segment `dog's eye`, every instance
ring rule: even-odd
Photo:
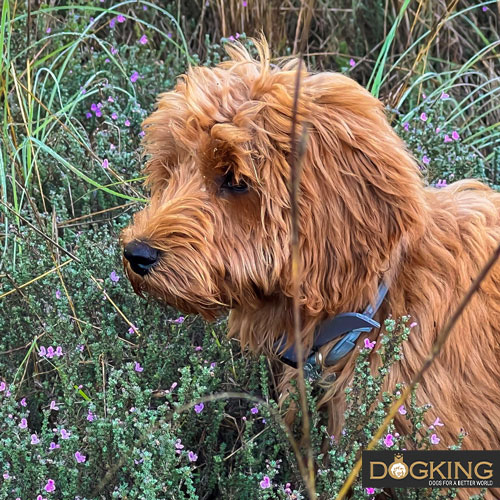
[[[233,171],[229,171],[224,175],[222,179],[221,188],[235,193],[244,193],[248,191],[248,184],[241,177],[238,182],[236,182]]]

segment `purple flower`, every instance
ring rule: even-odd
[[[95,420],[96,418],[95,413],[94,415],[90,409],[88,411],[87,420],[91,422]]]
[[[93,113],[94,111],[94,113],[98,110],[98,106],[94,103],[92,103],[90,108]]]
[[[409,122],[405,122],[403,125],[403,127],[405,131],[409,131]]]
[[[61,432],[61,438],[65,440],[70,438],[70,432],[66,431],[63,427],[60,432]]]
[[[247,7],[247,1],[245,0],[242,1],[242,6],[245,7]]]
[[[91,112],[87,112],[86,114],[86,118],[88,119],[92,118],[92,114]]]
[[[82,455],[78,450],[74,455],[77,462],[78,463],[82,463],[86,461],[86,456]]]
[[[43,357],[47,355],[47,351],[45,347],[46,346],[40,346],[39,353],[40,356]]]
[[[130,81],[133,83],[134,83],[138,80],[139,76],[139,73],[136,71],[134,71],[130,77]]]
[[[109,57],[108,59],[107,57],[104,62],[107,63],[111,62],[110,61]]]
[[[131,325],[131,326],[128,331],[129,334],[133,334],[135,333],[137,329],[135,325]]]
[[[425,122],[425,120],[426,122],[428,118],[425,112],[423,112],[422,114],[421,112],[420,119]]]
[[[20,402],[20,405],[24,407],[28,406],[27,405],[26,398],[22,398]]]
[[[216,363],[217,362],[212,362],[210,365],[210,369],[213,370],[215,369]]]
[[[147,44],[148,43],[148,39],[146,35],[141,35],[143,36],[139,39],[139,43],[143,45]]]
[[[406,415],[407,413],[407,411],[404,405],[401,405],[398,410],[398,412],[402,415]]]
[[[130,126],[130,122],[127,118],[124,122],[124,125],[128,127]]]
[[[51,29],[49,26],[46,30],[46,33],[49,34],[51,33]]]
[[[118,49],[117,49],[113,47],[111,47],[111,53],[112,55],[116,55],[118,53]]]
[[[97,117],[101,117],[102,115],[102,113],[100,109],[99,109],[95,112],[95,116]]]
[[[120,276],[113,270],[110,274],[110,277],[111,281],[116,283],[117,282],[120,280]]]
[[[440,440],[440,439],[436,434],[432,434],[430,438],[430,442],[435,445],[439,444]]]
[[[47,358],[53,358],[55,354],[54,348],[51,346],[50,345],[47,349]]]
[[[22,418],[20,423],[19,426],[18,424],[19,428],[23,429],[27,428],[27,420],[26,418]]]
[[[55,410],[56,411],[60,409],[58,408],[60,407],[56,406],[56,401],[54,400],[52,400],[50,404],[50,408],[51,410]]]
[[[450,136],[446,134],[445,133],[444,139],[444,143],[448,143],[453,141],[452,140]]]
[[[39,444],[40,442],[39,438],[38,438],[37,434],[32,434],[31,437],[31,444]]]
[[[173,323],[180,324],[181,324],[185,321],[185,317],[183,316],[178,317],[177,319],[173,320]]]
[[[349,61],[349,64],[352,68],[356,66],[356,61],[355,63],[354,59],[351,58]]]
[[[453,131],[452,134],[452,139],[455,140],[459,140],[460,138],[460,137],[457,131]]]
[[[85,345],[81,344],[77,346],[77,350],[79,350],[81,352],[85,351],[84,350],[84,346]]]
[[[140,137],[144,137],[145,136],[145,132],[144,131],[140,131],[142,132],[138,132],[140,133],[138,134]]]
[[[445,179],[441,180],[437,180],[439,181],[436,183],[436,188],[443,188],[447,186],[447,183]]]
[[[486,12],[488,10],[486,6],[483,6],[482,9],[483,12]]]
[[[435,129],[435,133],[438,134],[439,134],[439,133],[441,129],[438,127]]]
[[[292,493],[291,487],[291,483],[286,483],[284,491],[286,494],[291,495]]]
[[[445,100],[449,98],[449,94],[448,94],[444,92],[443,91],[440,97],[441,100]]]
[[[109,23],[110,28],[113,29],[115,26],[116,22],[116,18],[112,18]]]
[[[195,352],[196,351],[198,352],[202,350],[202,347],[200,346],[196,346],[195,348]]]
[[[177,386],[178,385],[177,382],[176,382],[172,383],[172,384],[170,388],[171,391],[175,389]]]
[[[109,96],[107,100],[108,102],[112,103],[114,102],[114,98],[111,96]]]
[[[425,154],[422,158],[422,162],[427,165],[430,163],[430,158],[426,155]]]
[[[135,362],[135,371],[137,372],[141,372],[143,371],[143,367],[141,366],[139,362]]]
[[[57,346],[55,351],[55,355],[59,357],[63,355],[62,347],[61,346]]]
[[[188,458],[190,462],[194,462],[198,459],[198,455],[195,453],[191,451],[189,451],[188,454]]]
[[[52,450],[59,448],[60,448],[60,445],[55,443],[56,442],[51,442],[49,446],[49,449]]]
[[[53,479],[48,479],[47,483],[45,486],[45,491],[50,492],[56,491],[55,490],[55,483]]]
[[[413,322],[410,324],[410,328],[413,328],[417,326],[418,324],[417,322]]]
[[[114,120],[117,120],[118,118],[118,116],[116,112],[114,112],[111,114],[111,118]]]
[[[11,477],[8,472],[4,472],[6,473],[3,473],[3,478],[6,480],[10,479]]]
[[[202,412],[204,408],[204,403],[202,402],[200,403],[195,405],[194,408],[195,412],[198,414]]]
[[[5,391],[6,387],[6,383],[3,381],[1,381],[0,384],[0,392],[1,392]]]
[[[121,14],[117,16],[116,19],[117,22],[122,23],[126,21],[126,18]]]
[[[369,349],[370,350],[374,348],[376,343],[375,341],[370,341],[370,339],[369,338],[365,338],[364,341],[364,345],[365,349]]]
[[[429,427],[432,429],[438,426],[444,426],[444,424],[442,422],[439,417],[437,417],[433,424]]]
[[[182,450],[184,447],[184,445],[182,445],[181,440],[182,439],[177,439],[174,445],[177,451],[178,450]]]
[[[271,486],[270,478],[268,476],[264,476],[263,480],[259,483],[261,488],[264,489],[270,488]]]
[[[258,413],[259,411],[257,407],[252,407],[254,408],[250,408],[252,409],[250,410],[253,415],[254,413],[254,415]]]
[[[392,447],[394,444],[393,439],[393,435],[388,433],[384,439],[384,445],[388,448]]]
[[[366,494],[370,495],[375,494],[375,489],[373,488],[365,488]]]

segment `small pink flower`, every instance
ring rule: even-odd
[[[133,325],[129,328],[128,333],[130,334],[134,334],[136,332],[137,328],[135,325]]]
[[[195,453],[191,451],[189,451],[188,454],[188,458],[190,462],[194,462],[198,459],[198,455]]]
[[[4,472],[6,473],[3,473],[3,478],[6,480],[10,479],[11,477],[8,472]]]
[[[28,406],[27,405],[26,398],[22,398],[20,402],[20,405],[24,407]]]
[[[111,96],[109,96],[107,100],[108,102],[112,103],[114,102],[114,98]]]
[[[181,316],[176,319],[171,322],[178,324],[182,324],[185,320],[185,317],[183,316]]]
[[[96,418],[95,413],[94,415],[90,409],[88,411],[87,420],[90,422],[94,421]]]
[[[31,444],[39,444],[40,442],[39,438],[38,438],[37,434],[32,434],[31,437]]]
[[[116,22],[116,18],[112,18],[109,23],[110,28],[113,29],[115,26]]]
[[[177,385],[177,382],[173,382],[175,383],[172,383],[170,390],[172,391],[173,390],[177,387],[178,383]]]
[[[409,131],[409,122],[405,122],[403,125],[403,127],[405,131]]]
[[[422,162],[426,165],[428,165],[430,163],[430,159],[427,155],[423,155],[422,160]]]
[[[55,355],[59,357],[63,355],[62,347],[61,346],[57,346],[55,351]]]
[[[445,100],[449,98],[449,94],[445,93],[447,92],[442,92],[441,96],[440,97],[441,100]]]
[[[374,348],[376,344],[376,341],[370,341],[370,339],[369,338],[365,338],[364,341],[364,345],[365,349],[366,349],[370,350]]]
[[[143,45],[147,44],[148,43],[148,39],[146,35],[141,35],[143,36],[139,39],[139,43]]]
[[[139,78],[139,73],[136,71],[134,71],[130,77],[130,81],[133,83],[135,83]]]
[[[47,349],[47,358],[53,358],[55,354],[54,348],[51,346],[50,345]]]
[[[181,440],[182,439],[177,439],[174,445],[177,450],[182,450],[184,447],[184,445],[182,445]]]
[[[483,12],[487,12],[488,8],[485,6],[483,6],[482,9]]]
[[[110,277],[111,281],[116,283],[117,282],[120,280],[120,276],[114,270],[110,273]]]
[[[452,140],[451,137],[447,134],[445,134],[444,139],[444,143],[448,143],[453,141]]]
[[[447,186],[447,181],[444,179],[440,179],[436,184],[436,188],[443,188]]]
[[[444,425],[440,419],[441,418],[437,417],[433,424],[429,427],[432,428],[434,428],[438,426],[444,426]]]
[[[3,381],[1,381],[0,384],[0,392],[1,392],[5,391],[6,387],[6,383]]]
[[[127,118],[124,123],[125,126],[129,127],[130,126],[130,122]]]
[[[70,432],[66,431],[63,427],[60,432],[61,432],[61,438],[65,440],[70,438]]]
[[[138,132],[140,133],[138,134],[140,137],[144,137],[145,136],[145,132],[144,131],[140,131],[142,132]]]
[[[440,439],[436,434],[432,434],[430,438],[431,444],[438,445],[440,441]]]
[[[254,408],[250,408],[252,409],[250,410],[253,415],[254,413],[254,415],[258,413],[259,411],[257,407],[252,407]]]
[[[349,64],[352,68],[356,66],[356,64],[355,60],[351,58],[349,61]]]
[[[49,446],[49,449],[52,450],[60,448],[60,445],[55,443],[56,442],[51,442]]]
[[[20,423],[19,426],[18,424],[19,428],[23,429],[27,428],[27,420],[26,418],[22,418]]]
[[[117,120],[118,118],[118,116],[116,112],[114,112],[111,114],[111,118],[114,120]]]
[[[417,322],[413,322],[410,324],[410,328],[413,328],[417,326],[418,324]]]
[[[452,134],[452,139],[455,140],[459,140],[460,138],[460,137],[457,131],[453,131]]]
[[[78,463],[82,463],[86,461],[86,456],[82,455],[78,450],[74,455],[77,462]]]
[[[141,372],[143,371],[143,367],[141,366],[139,362],[135,362],[135,368],[134,368],[136,372]]]
[[[46,30],[46,33],[49,34],[51,33],[51,29],[49,26]]]
[[[56,491],[55,490],[55,483],[53,479],[48,479],[47,483],[45,486],[45,491],[50,492]]]
[[[196,346],[195,348],[195,352],[196,351],[198,352],[202,350],[202,347],[200,346]]]
[[[393,439],[393,435],[388,433],[384,439],[384,445],[388,448],[392,447],[394,444]]]
[[[365,488],[366,494],[371,495],[375,494],[375,489],[373,488],[367,488],[366,489]]]
[[[426,120],[427,122],[428,117],[424,111],[422,114],[421,112],[420,119],[425,122]]]
[[[439,133],[441,129],[438,127],[435,129],[435,133],[438,134],[439,134]]]
[[[56,411],[60,409],[58,408],[60,407],[56,406],[56,401],[54,400],[52,400],[50,404],[50,408],[51,410],[55,410]]]
[[[44,357],[47,355],[47,351],[45,347],[45,346],[41,345],[43,346],[40,346],[39,351],[39,356]]]
[[[202,402],[200,403],[195,405],[194,408],[195,412],[198,414],[202,412],[204,408],[204,403]]]
[[[407,413],[407,411],[404,405],[401,405],[398,410],[398,412],[402,415],[406,415]]]
[[[259,483],[261,488],[264,489],[270,488],[271,486],[270,478],[268,476],[264,476],[263,480]]]
[[[116,55],[118,53],[118,49],[117,49],[113,47],[111,47],[111,53],[112,55]]]
[[[247,7],[247,1],[245,0],[242,1],[242,6],[245,7]]]
[[[121,14],[116,17],[116,21],[119,23],[122,23],[126,21],[126,18],[122,15]]]

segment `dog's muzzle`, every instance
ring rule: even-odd
[[[124,256],[128,261],[133,271],[141,276],[145,276],[158,261],[160,256],[160,251],[150,246],[146,243],[138,240],[134,240],[127,244],[124,249]]]

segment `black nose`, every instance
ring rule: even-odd
[[[149,271],[157,262],[160,254],[159,250],[153,248],[146,243],[138,240],[134,240],[126,245],[124,249],[124,257],[128,260],[133,271],[142,276],[146,275]]]

